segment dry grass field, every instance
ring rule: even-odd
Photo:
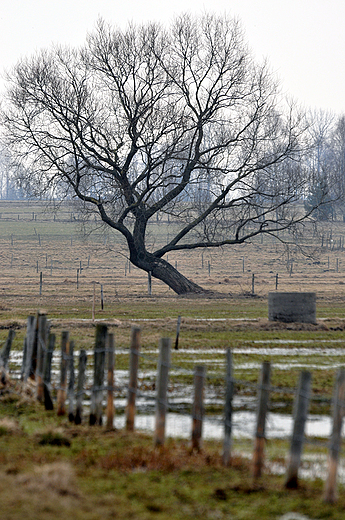
[[[161,316],[163,303],[155,306],[157,299],[162,302],[166,297],[177,308],[188,309],[181,298],[176,298],[173,292],[161,282],[153,279],[152,296],[148,298],[147,275],[129,263],[125,244],[120,236],[102,228],[98,220],[89,222],[85,228],[74,207],[66,203],[54,211],[43,203],[22,201],[18,202],[0,201],[0,318],[20,317],[44,307],[58,316],[67,314],[71,317],[89,317],[91,313],[94,285],[97,299],[96,314],[100,312],[101,284],[104,292],[104,313],[107,317],[122,318],[120,303],[130,300],[134,319],[137,314],[135,300],[145,298],[145,310],[151,309],[152,318]],[[317,293],[319,318],[334,315],[345,317],[342,309],[345,295],[345,253],[344,248],[345,224],[341,222],[326,223],[318,235],[306,231],[306,236],[301,238],[298,245],[291,245],[289,252],[285,245],[268,236],[258,237],[250,243],[216,250],[203,252],[199,250],[168,254],[168,260],[186,275],[205,288],[224,295],[225,299],[219,307],[220,316],[224,316],[224,310],[230,318],[244,317],[248,311],[248,300],[258,308],[260,317],[267,317],[266,300],[268,292],[276,290],[276,277],[278,273],[278,289],[282,291],[313,291]],[[174,222],[161,221],[150,225],[150,239],[154,245],[159,243],[173,230]],[[312,256],[307,258],[300,250],[300,246]],[[201,314],[206,318],[208,304],[204,301],[205,312]],[[42,290],[40,295],[40,275],[42,271]],[[253,274],[255,296],[252,295]]]

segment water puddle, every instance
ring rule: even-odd
[[[293,421],[291,416],[282,414],[269,413],[266,426],[266,439],[290,439],[293,426]],[[236,439],[252,439],[254,435],[256,420],[256,413],[249,411],[236,411],[233,413],[232,436]],[[171,412],[167,414],[166,433],[168,437],[190,438],[192,429],[192,416]],[[331,431],[331,421],[330,417],[320,415],[314,416],[309,414],[306,426],[306,437],[317,437],[321,439],[325,439],[329,438]],[[214,416],[205,416],[203,423],[203,439],[223,440],[224,436],[224,422],[221,415]],[[141,430],[153,432],[155,424],[155,415],[153,411],[152,413],[137,413],[135,420],[135,428]],[[115,419],[115,427],[120,429],[124,427],[125,423],[125,419],[124,415],[118,415]],[[125,400],[116,400],[115,407],[121,407],[125,406]],[[345,433],[345,427],[343,427],[342,435]],[[154,401],[150,405],[154,407]]]
[[[236,348],[232,349],[233,354],[263,355],[278,356],[295,356],[304,355],[309,356],[310,354],[322,356],[345,356],[345,349],[341,348],[338,349],[334,348],[325,348],[315,347],[307,348],[303,347],[297,348],[280,348],[276,347],[268,348],[257,348],[245,347],[243,348]],[[343,339],[340,343],[344,343]]]
[[[245,321],[252,322],[257,322],[261,319],[264,319],[262,318],[249,318],[243,317],[245,318],[190,318],[191,321],[208,322],[221,322],[232,321],[247,322]],[[158,322],[165,321],[165,319],[163,318],[139,318],[135,320],[131,320],[131,321],[134,325],[136,322]]]
[[[167,435],[182,437],[189,437],[191,429],[191,419],[190,412],[193,400],[193,384],[171,383],[169,387],[169,399],[170,412],[168,416]],[[139,389],[137,399],[138,414],[136,418],[138,429],[147,429],[152,431],[154,422],[155,396],[154,383],[156,379],[156,370],[141,370],[139,374]],[[252,438],[255,426],[256,416],[256,396],[239,396],[235,395],[233,402],[233,437],[238,438]],[[272,412],[268,415],[267,430],[267,439],[279,438],[285,439],[290,436],[292,429],[292,416]],[[330,437],[330,417],[319,415],[309,415],[306,430],[307,436],[325,438]],[[128,370],[116,370],[115,374],[116,394],[116,407],[119,411],[125,409],[127,396]],[[205,414],[204,427],[204,438],[222,439],[224,430],[222,414],[210,416]],[[213,388],[212,384],[205,387],[205,409],[211,406],[222,411],[224,401],[224,388]],[[14,351],[11,355],[11,376],[19,379],[22,363],[22,353]],[[56,389],[59,384],[59,373],[60,357],[58,351],[54,357],[52,373],[52,384]],[[91,366],[87,371],[86,396],[89,396],[92,383],[93,371]],[[296,362],[287,364],[280,363],[273,365],[282,370],[290,366],[301,368],[306,364]],[[260,363],[244,363],[237,365],[237,368],[248,369],[259,368]],[[171,375],[191,374],[190,370],[172,369]],[[115,427],[121,427],[124,420],[123,415],[118,414],[115,421]],[[335,368],[337,366],[329,364],[323,368]],[[319,369],[324,367],[319,365],[308,365]],[[86,399],[85,404],[90,402]]]

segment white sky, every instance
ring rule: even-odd
[[[125,26],[128,21],[160,20],[168,23],[176,13],[187,12],[199,14],[205,11],[234,15],[241,20],[251,49],[258,58],[266,57],[274,71],[280,79],[283,91],[307,107],[331,111],[340,114],[345,114],[345,0],[169,0],[70,0],[0,0],[0,73],[15,64],[21,56],[34,53],[37,49],[49,47],[52,42],[75,45],[84,44],[86,33],[94,28],[97,18],[101,17],[115,25]],[[3,90],[3,81],[0,77],[0,89]]]

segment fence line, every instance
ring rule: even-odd
[[[206,366],[196,366],[193,372],[171,364],[170,358],[171,340],[167,338],[161,340],[155,396],[151,395],[138,389],[138,371],[140,358],[152,362],[158,358],[140,353],[140,327],[132,327],[131,338],[129,377],[129,385],[114,385],[114,336],[108,333],[107,326],[103,324],[97,324],[96,330],[93,371],[93,384],[90,390],[85,388],[87,355],[84,349],[79,352],[78,378],[75,386],[74,361],[74,343],[70,340],[68,331],[62,331],[61,342],[60,365],[60,376],[57,391],[57,415],[66,415],[66,398],[68,402],[68,412],[69,420],[79,424],[83,421],[83,395],[91,395],[90,425],[102,424],[103,406],[103,394],[107,390],[107,428],[112,428],[114,419],[114,392],[127,392],[127,406],[117,408],[126,410],[126,429],[134,430],[134,420],[138,397],[144,397],[146,402],[156,406],[156,423],[154,435],[155,446],[164,444],[166,416],[170,410],[184,415],[188,408],[192,408],[191,415],[192,422],[191,437],[192,448],[200,452],[205,407],[204,398],[204,388],[206,377]],[[224,420],[214,420],[224,427],[224,437],[222,461],[225,466],[231,464],[231,439],[233,422],[232,403],[235,387],[244,386],[258,390],[257,422],[254,435],[253,470],[253,478],[259,479],[264,468],[264,455],[269,397],[272,392],[293,393],[290,388],[273,387],[270,383],[270,366],[269,362],[263,362],[260,381],[256,384],[234,379],[231,350],[226,350],[226,369],[224,375]],[[27,334],[24,342],[21,378],[25,386],[29,377],[37,382],[36,398],[45,404],[46,409],[52,409],[54,405],[50,394],[51,388],[51,368],[56,336],[49,333],[49,323],[45,315],[39,314],[35,317],[29,316],[27,323]],[[311,376],[310,372],[302,372],[295,399],[294,414],[294,424],[285,487],[297,487],[303,444],[309,442],[325,446],[325,442],[306,439],[304,432],[310,398]],[[345,405],[345,371],[341,370],[338,374],[333,401],[333,431],[330,445],[329,468],[324,497],[325,501],[336,502],[336,480],[341,442],[341,428]],[[167,394],[169,375],[173,367],[176,373],[194,375],[194,398],[191,406],[178,406],[168,402]],[[8,364],[14,332],[10,330],[8,337],[0,353],[1,383],[6,386],[9,377]],[[107,384],[105,385],[105,370],[107,366]],[[241,431],[250,431],[242,424]],[[320,398],[316,395],[313,399],[317,402]],[[212,381],[212,376],[207,376],[208,380]]]

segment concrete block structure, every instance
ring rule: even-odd
[[[268,317],[270,321],[294,322],[309,323],[316,323],[316,293],[312,292],[270,292],[268,295]]]

